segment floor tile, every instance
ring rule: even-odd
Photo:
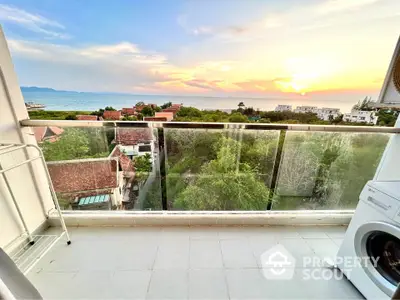
[[[229,299],[227,286],[226,283],[224,271],[223,269],[210,269],[206,270],[205,269],[201,270],[189,270],[189,299]]]
[[[288,238],[301,238],[301,237],[298,232],[297,233],[296,227],[278,226],[271,226],[271,232],[273,232],[277,239]]]
[[[344,238],[347,228],[347,226],[330,226],[328,227],[323,227],[325,233],[331,238]]]
[[[152,274],[149,287],[148,292],[146,299],[187,299],[188,295],[188,270],[153,270]]]
[[[265,279],[262,275],[259,269],[231,269],[225,271],[226,278],[230,299],[265,299],[268,294],[268,291],[265,286]]]
[[[324,268],[317,268],[315,269],[302,270],[301,276],[303,284],[303,289],[307,292],[308,298],[313,299],[365,299],[358,291],[346,278],[337,268],[333,270]]]
[[[342,238],[332,238],[331,240],[338,246],[340,247],[342,244],[344,239]]]
[[[329,238],[329,237],[325,232],[323,227],[319,228],[310,228],[307,226],[303,227],[299,227],[298,226],[297,231],[302,238]]]
[[[319,257],[323,259],[329,260],[333,260],[338,252],[339,246],[336,244],[330,239],[305,239],[306,243],[310,246],[314,253]]]
[[[196,269],[219,268],[223,268],[223,262],[222,258],[220,245],[218,240],[207,240],[201,239],[203,240],[191,240],[190,249],[190,269]]]
[[[219,239],[218,230],[217,231],[215,227],[208,226],[210,227],[204,226],[194,226],[196,227],[192,227],[190,233],[190,238],[191,240],[206,239],[212,239],[217,240]]]
[[[221,240],[220,243],[222,254],[223,261],[225,268],[257,268],[258,266],[253,252],[250,247],[248,239],[233,239],[231,240]]]
[[[278,242],[273,234],[272,236],[268,235],[266,235],[268,236],[252,236],[248,238],[250,246],[257,262],[258,267],[262,267],[261,256],[264,253],[272,248],[278,244]]]
[[[118,271],[111,275],[110,297],[114,299],[145,299],[149,286],[151,275],[151,271]]]
[[[44,299],[72,299],[75,295],[71,289],[71,286],[73,286],[73,279],[76,275],[76,273],[60,273],[62,272],[54,273],[38,273],[38,274],[30,272],[27,276],[31,282],[37,289]]]
[[[189,240],[185,240],[180,242],[179,244],[175,244],[172,240],[170,243],[163,243],[159,245],[153,269],[185,269],[185,270],[189,268]]]
[[[113,295],[113,290],[111,287],[111,271],[103,271],[85,272],[78,272],[73,279],[73,283],[69,287],[73,296],[70,298],[79,299],[96,299],[109,298]]]
[[[309,244],[307,244],[306,240],[302,239],[281,239],[277,242],[285,247],[286,251],[292,255],[296,261],[295,266],[296,264],[296,268],[302,268],[304,264],[304,260],[307,259],[311,258],[312,259],[315,255],[315,254]]]

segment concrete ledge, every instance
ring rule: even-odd
[[[353,209],[344,211],[289,211],[237,212],[191,212],[165,211],[161,212],[129,211],[109,211],[103,212],[95,211],[91,212],[85,211],[69,211],[62,213],[67,226],[194,226],[198,225],[219,226],[254,226],[277,225],[348,225],[354,213]],[[49,217],[49,222],[51,226],[60,226],[60,221],[56,212],[52,212]]]

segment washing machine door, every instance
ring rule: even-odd
[[[357,256],[361,258],[367,258],[364,263],[360,263],[366,273],[377,286],[390,297],[392,296],[397,286],[400,282],[400,227],[395,226],[384,222],[372,222],[360,226],[356,233],[354,243]]]

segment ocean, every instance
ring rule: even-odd
[[[186,106],[192,106],[201,109],[214,109],[227,110],[236,109],[239,102],[243,102],[247,107],[251,107],[262,110],[272,110],[279,104],[288,104],[294,107],[300,105],[311,105],[321,107],[328,107],[339,108],[344,112],[349,111],[359,98],[339,100],[314,97],[300,96],[295,98],[285,97],[250,98],[244,97],[213,97],[191,96],[153,95],[141,95],[102,93],[72,92],[57,91],[23,91],[25,102],[31,102],[45,104],[45,110],[69,110],[92,111],[109,106],[119,109],[126,107],[132,107],[138,102],[152,103],[161,105],[167,102],[180,103]]]

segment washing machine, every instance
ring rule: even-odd
[[[364,188],[360,196],[360,200],[347,230],[336,259],[337,266],[363,295],[368,299],[390,299],[400,281],[400,181],[387,181],[383,182],[375,181],[369,181]]]

